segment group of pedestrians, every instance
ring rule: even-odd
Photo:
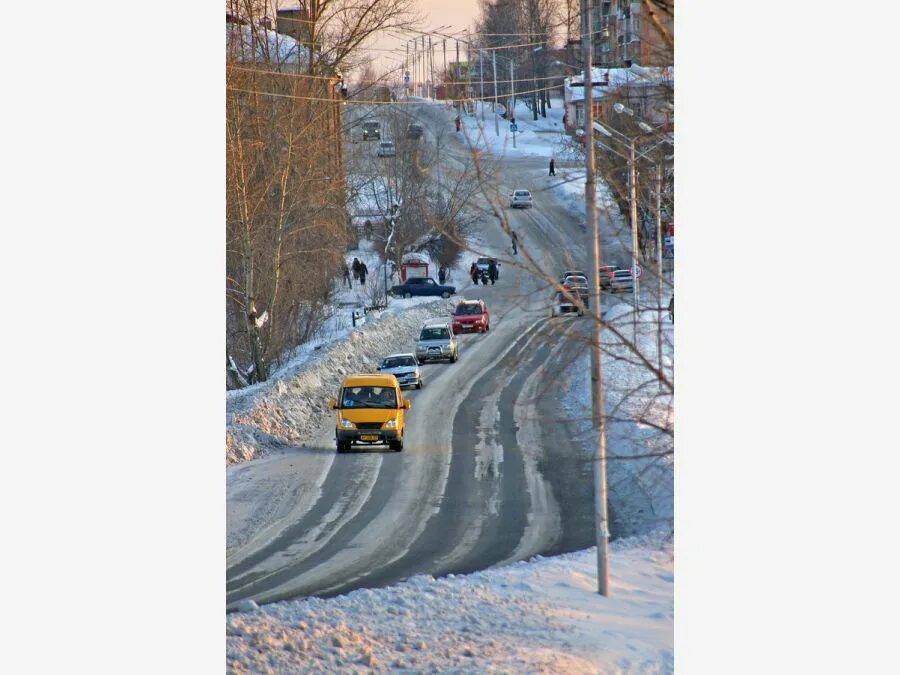
[[[470,275],[475,285],[479,284],[479,279],[486,286],[489,280],[492,285],[496,283],[499,275],[499,270],[496,261],[491,258],[486,273],[478,267],[477,262],[473,262],[470,268]]]
[[[349,268],[345,261],[343,268],[343,279],[348,288],[352,289],[351,274],[352,269],[352,279],[358,281],[361,285],[365,285],[365,280],[368,273],[368,269],[364,262],[360,261],[358,258],[354,258],[352,264]]]

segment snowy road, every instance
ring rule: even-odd
[[[356,588],[387,585],[416,574],[464,573],[527,557],[582,549],[593,544],[590,462],[570,441],[558,376],[572,365],[590,328],[589,321],[547,320],[549,292],[543,282],[507,264],[497,285],[463,288],[465,296],[484,298],[494,315],[489,334],[462,336],[459,363],[425,365],[425,388],[408,393],[412,403],[403,453],[369,452],[335,456],[332,424],[324,425],[308,445],[282,449],[263,459],[231,467],[227,471],[228,526],[227,599],[229,605],[247,597],[266,602],[300,596],[341,594]],[[517,158],[504,161],[499,173],[501,191],[527,186],[535,195],[535,209],[510,213],[510,220],[524,248],[555,274],[572,263],[584,270],[589,267],[584,229],[563,192],[552,188],[561,179],[548,177],[544,158]],[[498,254],[509,254],[507,236],[487,218],[479,240]],[[451,114],[437,106],[422,106],[416,113],[428,127],[451,124]],[[622,252],[612,234],[606,243],[617,256]],[[413,345],[396,345],[398,352]]]

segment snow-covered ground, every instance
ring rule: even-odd
[[[657,529],[672,531],[674,524],[674,408],[671,395],[660,394],[657,382],[646,368],[634,364],[636,357],[608,328],[604,333],[603,377],[607,412],[610,417],[607,428],[607,479],[610,505],[613,512],[617,536],[627,536]],[[590,355],[586,350],[567,372],[564,388],[572,394],[564,400],[563,405],[585,452],[591,455],[599,442],[598,430],[591,423]],[[639,315],[637,344],[641,354],[653,364],[657,363],[657,312],[644,310]],[[604,313],[604,318],[630,341],[633,327],[631,307],[625,303],[617,303]],[[663,367],[670,379],[673,373],[673,327],[664,311],[662,324]]]
[[[308,599],[270,604],[226,616],[226,660],[228,673],[437,672],[622,673],[673,673],[673,603],[674,559],[670,536],[657,532],[642,537],[610,543],[610,597],[596,594],[596,549],[509,565],[467,575],[437,579],[422,575],[388,588],[356,591],[334,599]]]
[[[564,113],[562,99],[551,99],[552,108],[547,109],[547,118],[539,116],[537,120],[533,120],[533,115],[526,105],[524,100],[519,99],[516,104],[515,115],[518,130],[514,135],[510,130],[510,122],[498,116],[504,109],[500,106],[492,113],[490,102],[485,103],[483,113],[484,118],[482,122],[482,103],[476,103],[474,114],[464,114],[462,118],[463,133],[466,143],[472,148],[490,153],[498,157],[546,157],[548,161],[552,157],[559,159],[568,158],[569,137],[566,135],[562,119]]]

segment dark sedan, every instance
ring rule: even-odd
[[[405,298],[416,296],[439,296],[447,298],[456,293],[456,287],[447,285],[441,285],[435,282],[432,278],[426,277],[416,277],[407,279],[405,283],[391,287],[391,293],[396,296],[401,296]]]

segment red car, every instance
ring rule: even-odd
[[[490,330],[490,315],[483,301],[479,300],[466,300],[458,304],[452,316],[452,326],[454,333],[459,333],[467,331],[473,331],[484,332]]]

